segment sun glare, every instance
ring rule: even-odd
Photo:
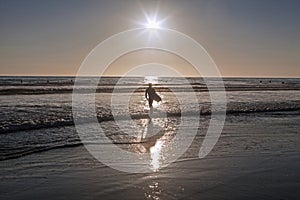
[[[147,84],[152,83],[153,84],[157,84],[158,82],[158,77],[156,76],[145,76],[144,79],[144,83]]]
[[[161,153],[163,146],[164,142],[161,140],[157,140],[154,146],[150,147],[150,152],[151,162],[150,164],[153,171],[156,172],[159,170],[161,163]]]
[[[146,23],[145,28],[152,29],[159,29],[160,27],[160,23],[158,21],[152,20],[148,20],[147,25]]]

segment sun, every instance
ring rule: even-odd
[[[148,21],[145,26],[145,28],[152,29],[159,29],[160,27],[160,23],[158,21],[151,19],[149,20]]]

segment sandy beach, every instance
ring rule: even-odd
[[[276,112],[235,115],[228,116],[221,136],[217,144],[211,153],[203,159],[197,158],[201,137],[197,138],[183,157],[176,162],[156,172],[144,174],[133,174],[120,172],[102,164],[90,155],[84,146],[57,149],[29,155],[18,158],[1,161],[0,178],[1,176],[0,199],[16,199],[297,199],[299,195],[299,182],[300,178],[299,169],[300,165],[299,130],[299,111],[293,112]]]

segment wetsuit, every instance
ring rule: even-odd
[[[155,88],[149,87],[148,87],[145,92],[145,98],[147,98],[149,103],[149,107],[152,107],[152,102],[153,104],[154,97],[156,94],[155,90],[153,89]],[[148,94],[148,99],[147,97]]]

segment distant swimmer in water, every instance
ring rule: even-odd
[[[161,97],[157,94],[155,90],[152,86],[152,83],[149,83],[149,87],[146,89],[145,93],[145,97],[148,101],[150,109],[151,107],[152,109],[153,100],[158,101],[156,102],[160,102],[161,101]]]

